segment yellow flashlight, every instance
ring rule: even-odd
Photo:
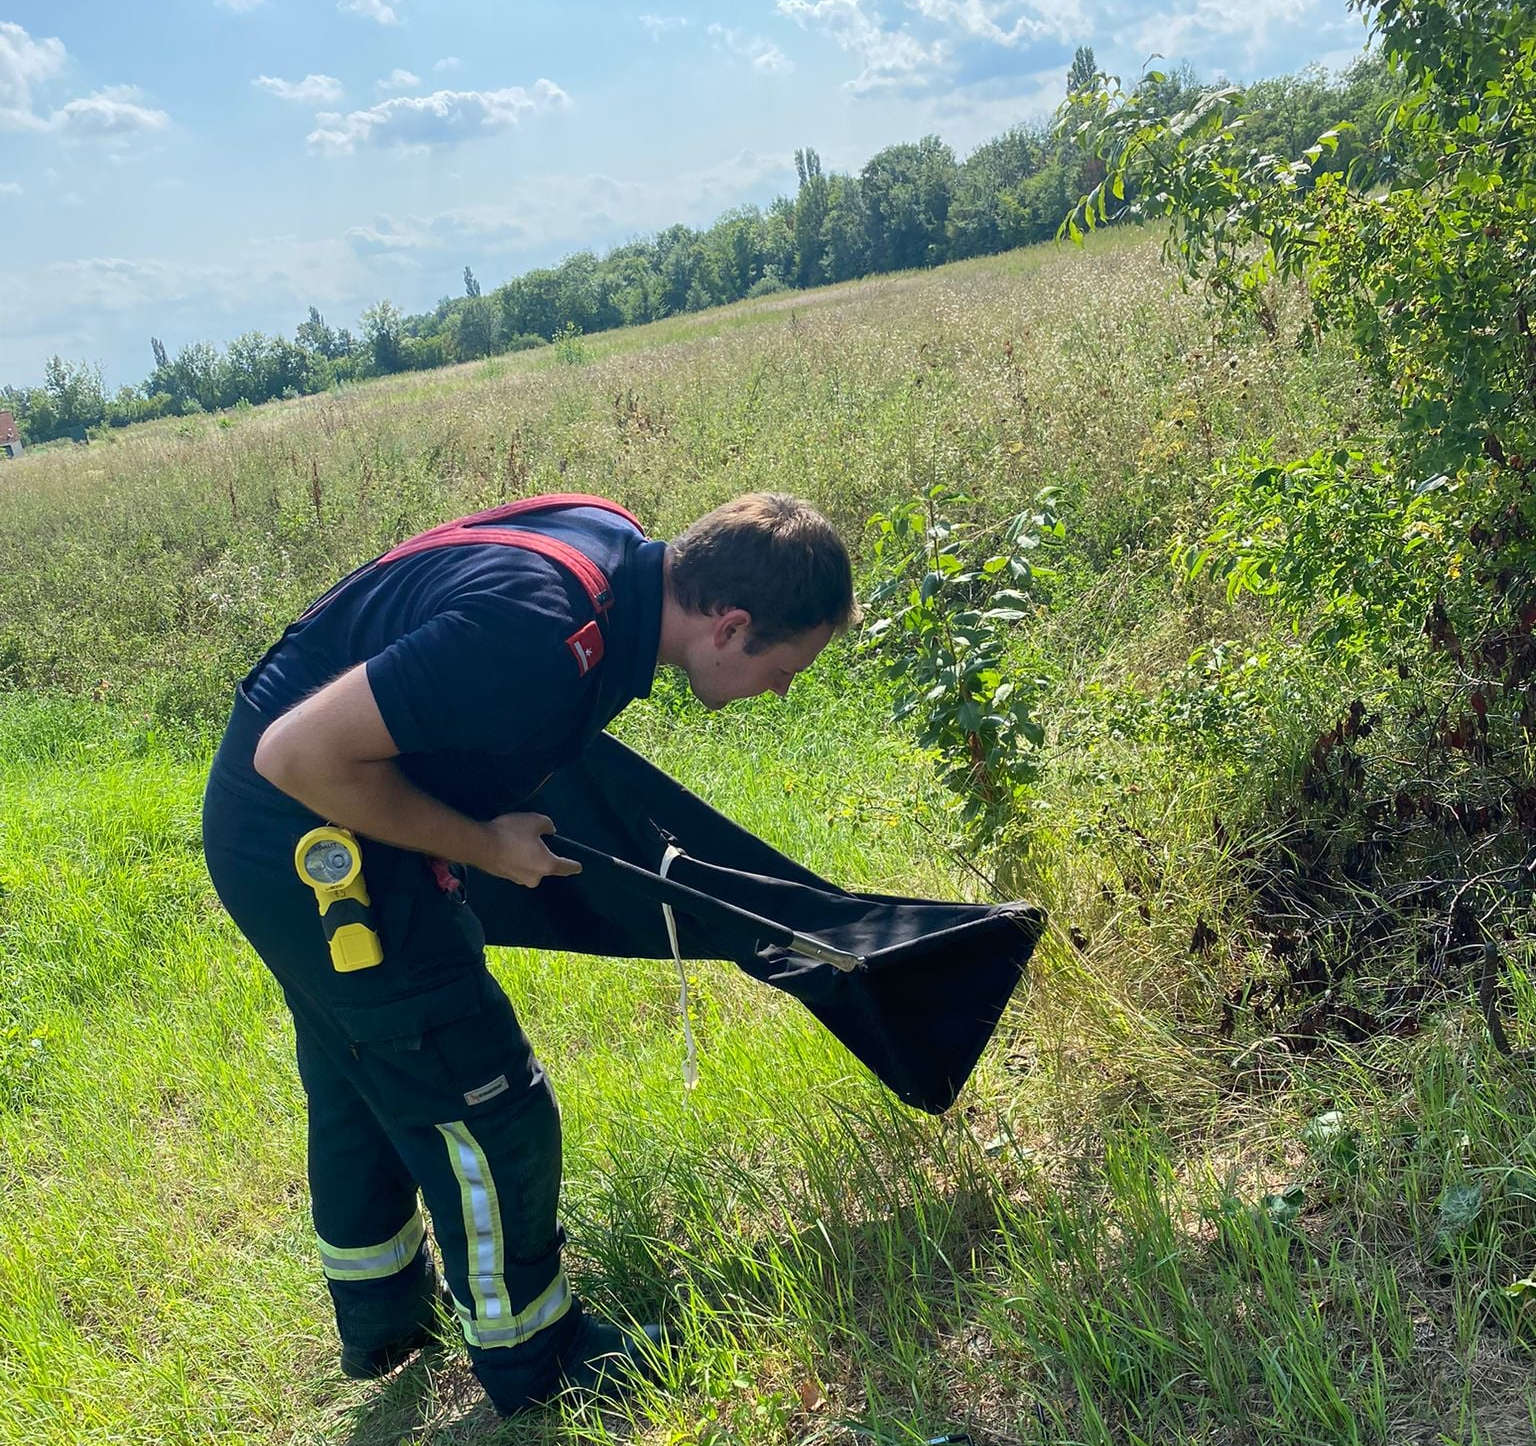
[[[371,903],[362,875],[360,846],[354,834],[343,828],[327,825],[310,830],[297,843],[294,862],[300,878],[315,892],[323,929],[328,941],[333,967],[340,972],[351,972],[379,965],[383,958],[381,942],[373,924]]]

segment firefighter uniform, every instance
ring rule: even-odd
[[[486,969],[483,932],[461,868],[364,838],[359,845],[384,961],[349,973],[334,969],[313,894],[293,868],[296,841],[324,820],[260,778],[251,761],[264,727],[318,687],[361,662],[405,774],[431,795],[479,820],[519,808],[550,772],[571,761],[631,699],[649,694],[658,653],[665,544],[646,540],[636,520],[600,498],[533,498],[424,534],[347,577],[292,627],[243,681],[204,796],[204,835],[209,871],[223,904],[280,983],[294,1019],[298,1066],[309,1104],[308,1166],[314,1226],[345,1352],[379,1352],[421,1330],[434,1316],[438,1282],[425,1243],[424,1200],[473,1365],[495,1407],[507,1412],[546,1395],[583,1337],[582,1317],[560,1265],[560,1124],[552,1090],[505,994]]]

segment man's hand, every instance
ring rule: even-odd
[[[498,816],[484,825],[486,837],[482,852],[474,859],[464,860],[486,873],[509,879],[526,887],[536,887],[545,877],[573,875],[582,872],[580,863],[553,855],[542,839],[556,830],[553,821],[545,815],[530,813],[510,813]]]

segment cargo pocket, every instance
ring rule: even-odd
[[[543,1084],[542,1072],[503,989],[481,966],[450,981],[388,1001],[335,1007],[335,1012],[361,1076],[357,1084],[383,1121],[397,1120],[406,1125],[431,1125],[520,1108]]]
[[[445,892],[428,857],[364,839],[363,844],[364,880],[369,891],[386,966],[400,982],[423,988],[446,982],[483,962],[485,935],[477,914],[465,903],[463,888]]]

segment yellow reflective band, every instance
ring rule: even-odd
[[[505,1250],[497,1191],[487,1158],[465,1122],[438,1123],[437,1127],[447,1144],[450,1163],[459,1182],[467,1255],[467,1273],[472,1305],[455,1300],[462,1331],[471,1346],[516,1346],[560,1319],[570,1308],[572,1300],[563,1272],[558,1273],[551,1285],[522,1312],[515,1311],[507,1292],[505,1277]]]
[[[405,1269],[415,1258],[425,1237],[425,1223],[419,1207],[403,1228],[388,1240],[379,1244],[360,1247],[338,1247],[317,1237],[323,1271],[327,1277],[339,1280],[367,1280],[384,1278]]]

